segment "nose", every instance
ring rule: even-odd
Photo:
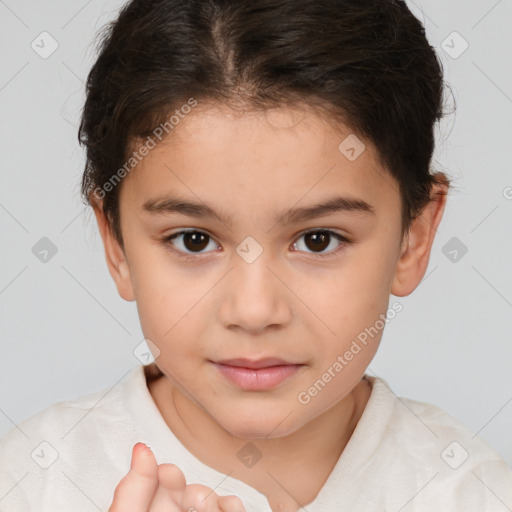
[[[225,327],[232,330],[241,330],[253,334],[257,334],[286,325],[290,321],[291,313],[289,301],[290,293],[283,281],[287,282],[273,266],[271,262],[264,257],[265,252],[250,264],[237,256],[234,262],[234,268],[227,274],[223,288],[219,312],[220,320]]]

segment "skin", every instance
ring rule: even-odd
[[[133,446],[130,470],[120,482],[115,490],[112,504],[109,508],[109,512],[180,512],[184,511],[189,512],[246,512],[241,501],[237,496],[219,496],[208,487],[198,484],[187,484],[184,475],[176,465],[166,463],[158,465],[155,457],[150,448],[140,442]]]
[[[332,125],[312,110],[284,108],[242,115],[225,106],[197,106],[173,131],[171,137],[152,150],[120,184],[120,213],[124,250],[113,236],[99,202],[94,209],[104,244],[107,265],[122,298],[136,302],[143,331],[158,349],[156,362],[166,376],[149,385],[150,392],[164,419],[183,445],[205,464],[245,482],[266,495],[273,511],[296,510],[313,500],[329,476],[359,420],[370,395],[370,386],[362,377],[378,349],[382,330],[306,405],[297,400],[298,393],[308,390],[366,328],[372,326],[388,310],[390,294],[400,297],[413,292],[425,274],[436,229],[443,215],[446,195],[431,201],[414,221],[406,236],[401,237],[401,203],[397,182],[379,164],[374,146],[367,140],[364,153],[351,162],[337,147],[352,131]],[[295,375],[268,391],[247,391],[230,384],[210,361],[238,357],[257,359],[272,356],[304,365]],[[343,211],[289,225],[279,225],[273,218],[283,210],[316,204],[337,195],[362,199],[371,205],[375,214]],[[142,211],[144,201],[168,195],[206,204],[232,218],[230,225],[211,217],[199,219],[176,213],[157,215]],[[342,246],[333,236],[319,249],[302,232],[329,228],[350,240]],[[256,260],[248,264],[235,250],[250,235],[264,250]],[[210,236],[198,250],[182,235],[163,244],[164,237],[191,227]],[[247,468],[236,455],[250,440],[263,455],[256,465]],[[446,192],[445,186],[437,186],[433,192]]]

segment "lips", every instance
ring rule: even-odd
[[[281,366],[296,365],[297,363],[290,362],[279,358],[274,358],[270,357],[268,358],[264,358],[257,360],[253,360],[245,358],[239,358],[223,360],[215,361],[215,363],[220,364],[227,366],[243,368],[256,369],[267,368],[277,366]]]
[[[247,391],[269,391],[284,382],[290,379],[306,366],[288,362],[278,358],[267,358],[256,360],[241,358],[236,359],[222,360],[218,362],[211,361],[223,377],[240,389]]]

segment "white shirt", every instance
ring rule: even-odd
[[[112,501],[114,489],[129,469],[133,444],[143,442],[151,447],[158,463],[175,463],[182,470],[188,483],[199,483],[212,488],[219,495],[238,495],[248,512],[272,512],[267,500],[263,494],[243,482],[216,471],[200,461],[184,447],[165,423],[148,390],[143,367],[138,366],[125,374],[113,387],[68,401],[56,403],[14,427],[0,441],[0,512],[88,512],[107,511]],[[512,471],[490,447],[442,410],[432,405],[397,397],[383,379],[367,376],[372,386],[372,393],[353,435],[317,497],[309,504],[302,504],[306,512],[503,512],[512,510]]]

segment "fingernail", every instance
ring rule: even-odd
[[[144,444],[145,443],[139,442],[135,444],[132,451],[131,468],[132,469],[134,465],[134,461],[136,456],[135,454],[138,450],[140,454],[142,452],[143,452],[149,448]]]

